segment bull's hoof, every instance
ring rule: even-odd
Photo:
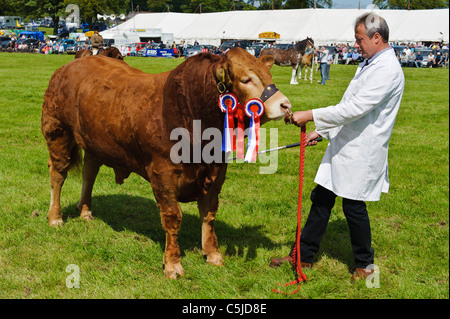
[[[63,220],[60,218],[55,219],[49,220],[49,226],[57,228],[61,225],[63,224]]]
[[[164,265],[164,274],[166,278],[173,279],[177,279],[180,275],[180,277],[184,276],[184,272],[183,268],[179,262],[178,264],[168,265]]]
[[[224,264],[223,258],[221,254],[218,252],[216,253],[212,253],[208,255],[207,254],[207,259],[206,261],[211,264],[217,266],[223,266]]]
[[[80,219],[81,218],[89,222],[90,221],[92,221],[94,219],[92,215],[92,212],[90,211],[82,211],[80,215]]]

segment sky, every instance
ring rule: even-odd
[[[332,8],[335,9],[357,9],[360,2],[360,7],[361,9],[365,9],[369,4],[372,4],[372,0],[333,0],[333,4]]]

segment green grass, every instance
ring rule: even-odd
[[[295,237],[298,188],[298,148],[284,150],[278,153],[278,168],[275,174],[259,174],[260,164],[231,164],[222,192],[216,226],[220,248],[225,260],[225,267],[215,267],[206,263],[201,254],[200,221],[195,203],[182,204],[183,222],[179,237],[185,276],[178,280],[168,280],[163,277],[162,262],[165,241],[159,215],[150,185],[133,173],[121,187],[115,184],[112,169],[102,167],[94,188],[93,208],[95,219],[89,223],[79,219],[75,208],[81,191],[81,175],[71,171],[63,189],[62,198],[64,225],[57,229],[48,227],[46,214],[50,198],[46,145],[40,130],[40,118],[43,95],[52,74],[57,68],[72,60],[73,56],[54,56],[0,53],[0,77],[2,84],[0,99],[0,247],[0,298],[231,298],[282,299],[334,298],[449,299],[449,71],[441,69],[404,69],[406,80],[405,92],[390,144],[389,162],[391,189],[379,202],[368,203],[375,254],[375,264],[380,268],[380,288],[368,289],[363,281],[351,285],[349,269],[354,267],[347,224],[339,200],[335,207],[313,270],[305,270],[308,280],[295,295],[279,295],[272,292],[277,283],[291,281],[296,277],[288,265],[274,270],[267,265],[271,257],[287,255]],[[296,110],[304,110],[338,103],[355,71],[355,66],[332,65],[331,79],[324,88],[316,83],[319,77],[317,72],[313,84],[302,82],[295,86],[289,85],[290,69],[275,66],[272,70],[274,81],[283,93],[289,97]],[[309,195],[314,186],[313,179],[326,147],[326,142],[307,149],[305,168],[302,219],[304,224],[310,207]],[[184,60],[172,59],[126,58],[126,63],[150,73],[172,69]],[[278,123],[268,123],[266,127],[278,128],[278,145],[296,143],[301,136],[298,128]],[[80,270],[80,288],[66,288],[66,266],[76,264]],[[308,124],[308,131],[314,129],[313,124]]]

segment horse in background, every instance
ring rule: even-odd
[[[315,49],[307,51],[303,55],[300,63],[298,75],[298,79],[301,79],[302,75],[302,71],[304,67],[305,69],[305,75],[304,79],[306,82],[307,78],[308,68],[310,71],[310,81],[312,84],[313,78],[313,69],[315,57]]]
[[[99,51],[97,55],[101,55],[121,60],[124,58],[119,50],[115,47],[108,47]],[[81,58],[81,57],[90,56],[93,54],[91,50],[87,49],[82,49],[78,51],[77,52],[74,59]]]
[[[312,38],[307,37],[307,38],[303,40],[298,42],[288,49],[283,50],[283,49],[270,48],[262,50],[260,55],[272,55],[274,58],[274,64],[281,66],[292,66],[292,74],[290,84],[298,84],[297,77],[297,73],[302,60],[303,56],[307,50],[315,50],[314,42]]]

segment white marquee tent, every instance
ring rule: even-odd
[[[297,9],[295,10],[275,10],[231,11],[225,12],[196,14],[182,13],[147,13],[137,14],[131,19],[114,28],[102,32],[103,38],[114,38],[117,45],[140,41],[158,34],[164,42],[171,40],[179,43],[182,39],[192,43],[197,40],[200,44],[219,45],[223,39],[256,40],[261,32],[275,32],[281,35],[277,42],[288,43],[304,39],[308,36],[313,38],[316,44],[347,43],[353,43],[354,39],[353,24],[356,18],[367,11],[358,9]],[[433,10],[373,10],[378,14],[385,18],[390,28],[390,42],[420,42],[429,41],[436,42],[449,42],[449,9],[437,9]]]

